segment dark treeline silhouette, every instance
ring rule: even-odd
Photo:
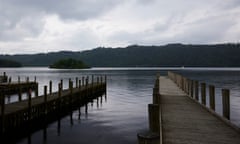
[[[21,67],[22,66],[21,63],[11,60],[0,59],[0,67]]]
[[[25,66],[48,66],[58,60],[67,58],[71,58],[81,60],[89,66],[92,67],[137,67],[135,66],[144,67],[154,67],[165,66],[169,67],[174,66],[204,67],[240,67],[240,44],[227,44],[205,45],[194,45],[172,44],[161,46],[141,46],[135,45],[129,46],[125,48],[98,48],[91,50],[80,52],[63,51],[59,52],[53,52],[44,54],[20,55],[0,55],[0,58],[12,60],[20,62]]]

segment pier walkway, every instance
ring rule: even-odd
[[[160,93],[160,104],[159,102],[160,110],[160,120],[161,118],[160,127],[160,143],[167,144],[240,144],[240,135],[239,131],[226,124],[225,122],[213,114],[208,111],[207,108],[195,101],[192,97],[187,94],[181,89],[168,77],[161,76],[159,77],[160,85],[159,91]]]

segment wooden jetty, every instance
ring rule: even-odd
[[[158,76],[153,90],[153,103],[149,108],[149,128],[150,132],[144,136],[139,136],[139,144],[189,144],[240,144],[240,130],[237,126],[230,122],[230,99],[229,101],[230,91],[227,89],[222,89],[222,95],[223,105],[222,103],[223,112],[222,116],[215,112],[215,89],[213,85],[209,85],[209,86],[205,83],[200,83],[197,81],[191,80],[181,75],[172,72],[168,72],[168,76]],[[206,91],[209,95],[209,106],[206,105]],[[156,134],[159,135],[159,141],[156,141]],[[155,133],[155,136],[151,135],[149,138],[149,133]],[[154,106],[158,108],[150,108]],[[208,88],[208,92],[206,89]]]
[[[4,72],[2,76],[0,76],[0,83],[3,83],[8,81],[8,78],[5,72]]]
[[[36,95],[33,98],[31,91],[28,92],[28,99],[8,104],[5,104],[4,97],[5,99],[5,90],[1,89],[0,95],[1,100],[0,117],[0,126],[1,130],[0,134],[5,135],[15,133],[21,133],[23,128],[24,129],[34,126],[35,127],[50,120],[57,120],[60,116],[64,115],[94,99],[106,93],[106,75],[104,80],[102,76],[101,77],[97,77],[97,81],[95,81],[92,75],[92,83],[89,82],[89,76],[81,79],[76,78],[76,83],[74,88],[73,85],[73,81],[69,78],[69,88],[63,90],[63,80],[58,85],[58,92],[52,92],[52,83],[50,80],[49,87],[49,94],[48,91],[47,86],[44,86],[44,94],[40,96]],[[25,85],[25,83],[12,83],[16,87]],[[36,83],[32,83],[35,89]]]

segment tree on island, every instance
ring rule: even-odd
[[[48,67],[51,67],[49,68],[64,69],[82,69],[91,68],[82,62],[83,61],[72,59],[73,58],[69,58],[67,59],[62,59],[58,61],[57,61]]]

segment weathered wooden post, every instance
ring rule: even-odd
[[[89,79],[87,75],[86,80],[86,86],[88,86],[88,81]]]
[[[203,105],[206,105],[206,83],[201,83],[201,101]]]
[[[27,84],[29,81],[29,77],[27,77],[26,80]]]
[[[36,82],[36,75],[34,78],[34,82]]]
[[[58,108],[60,111],[61,104],[61,100],[62,86],[60,82],[58,85]]]
[[[78,88],[78,78],[77,76],[75,80],[76,82],[76,88]]]
[[[18,76],[18,83],[20,83],[20,76]]]
[[[44,113],[47,114],[47,110],[48,112],[47,107],[47,86],[44,86],[44,110],[45,108]]]
[[[69,90],[71,86],[71,78],[69,78]]]
[[[191,80],[191,87],[190,85],[191,89],[191,96],[193,99],[194,87],[194,82],[195,81]]]
[[[61,78],[60,82],[62,90],[63,88],[63,80]]]
[[[35,86],[35,97],[38,97],[38,83],[36,83]]]
[[[105,74],[105,83],[107,83],[107,76]]]
[[[160,114],[159,111],[159,105],[157,104],[148,104],[149,123],[149,127],[150,131],[155,133],[159,134],[160,130],[160,125],[159,127],[160,122],[159,115]]]
[[[5,129],[5,94],[4,90],[1,90],[0,92],[1,106],[1,133],[4,133]]]
[[[52,92],[52,81],[50,79],[49,84],[49,93],[51,96]]]
[[[72,106],[73,92],[73,83],[74,82],[70,81],[70,107],[72,111]]]
[[[10,76],[9,78],[9,82],[10,84],[12,80]]]
[[[28,120],[30,121],[32,117],[32,109],[31,111],[32,107],[32,101],[31,94],[31,90],[29,90],[28,93]]]
[[[197,81],[195,81],[195,98],[198,102],[199,98],[199,82]]]
[[[18,99],[20,101],[22,101],[22,90],[21,86],[19,86]]]
[[[215,110],[215,87],[213,85],[209,85],[209,98],[210,108],[213,110]]]
[[[222,100],[223,106],[222,104],[223,110],[223,116],[229,120],[230,120],[230,98],[229,100],[230,93],[229,89],[222,89]]]

